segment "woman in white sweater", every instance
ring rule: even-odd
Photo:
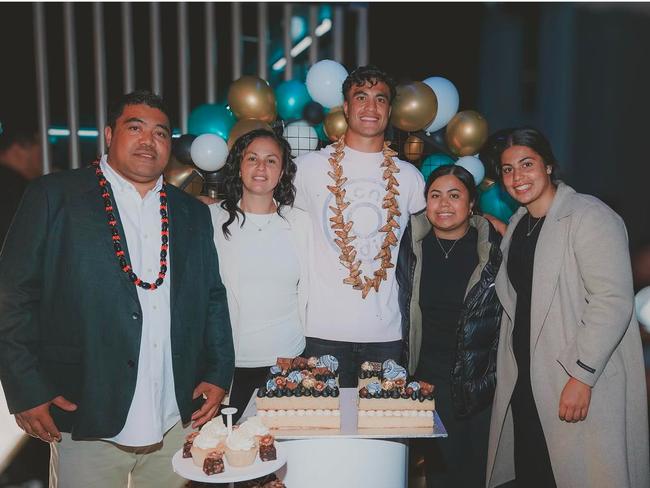
[[[231,150],[224,169],[225,200],[210,206],[214,229],[214,238],[218,253],[221,278],[226,288],[236,357],[236,367],[228,404],[239,409],[234,421],[241,416],[255,388],[263,383],[270,365],[275,364],[277,357],[292,357],[300,355],[305,348],[304,323],[306,314],[307,260],[311,242],[309,221],[306,213],[292,207],[295,195],[293,180],[296,170],[287,141],[270,131],[261,129],[247,133],[236,141]]]

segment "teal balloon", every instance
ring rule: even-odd
[[[203,104],[194,109],[189,116],[188,125],[188,133],[198,136],[204,134],[214,134],[220,136],[222,139],[227,140],[231,130],[237,121],[235,117],[229,109],[224,104]]]
[[[445,154],[440,153],[432,154],[425,158],[420,167],[420,170],[423,176],[425,181],[426,181],[431,173],[436,169],[441,166],[448,165],[452,165],[456,162],[453,158]]]
[[[498,184],[494,184],[480,194],[479,199],[479,203],[481,211],[492,215],[504,222],[508,222],[510,218],[515,212],[519,208],[519,204]]]
[[[301,119],[304,106],[311,100],[305,84],[297,80],[285,81],[277,87],[276,92],[277,107],[279,116],[285,120],[290,120]]]
[[[325,133],[324,128],[322,123],[321,123],[313,127],[315,129],[319,139],[323,141],[325,141],[329,143],[329,139]]]

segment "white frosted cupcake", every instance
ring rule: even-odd
[[[221,416],[219,416],[204,425],[197,436],[195,437],[190,451],[192,456],[193,461],[196,466],[202,467],[206,456],[211,452],[218,451],[223,454],[225,450],[224,442],[228,435],[228,430],[224,424]]]
[[[233,467],[242,467],[251,465],[255,460],[257,453],[257,447],[255,438],[246,431],[240,428],[233,431],[227,438],[225,444],[226,448],[225,455],[229,465]]]
[[[252,416],[254,417],[249,417],[246,421],[239,426],[239,430],[246,432],[247,434],[255,439],[256,446],[259,446],[259,442],[260,438],[264,436],[269,434],[269,430],[262,422],[261,418],[257,416]]]

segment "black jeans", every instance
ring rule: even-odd
[[[426,488],[483,488],[485,484],[485,477],[491,412],[491,408],[487,408],[469,418],[463,419],[456,418],[453,407],[450,381],[435,381],[435,389],[436,409],[448,433],[448,438],[430,439],[415,439],[410,443],[415,453],[421,452],[425,460]]]
[[[358,382],[358,372],[361,364],[365,361],[382,362],[388,359],[399,361],[401,356],[403,344],[401,340],[389,342],[359,343],[336,341],[307,337],[304,357],[330,355],[337,357],[339,364],[339,381],[340,387],[356,387]]]

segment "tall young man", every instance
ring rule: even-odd
[[[23,431],[51,444],[50,487],[179,487],[185,482],[171,470],[171,456],[183,443],[183,425],[199,426],[213,417],[233,377],[234,355],[225,290],[220,280],[209,208],[178,189],[163,183],[162,172],[170,157],[171,127],[162,99],[148,92],[135,92],[123,97],[111,108],[105,134],[109,153],[91,167],[48,175],[31,182],[11,226],[0,259],[0,377],[10,410]],[[192,399],[206,399],[202,406],[195,405]]]
[[[340,384],[345,387],[355,386],[358,367],[364,361],[400,360],[402,352],[402,334],[395,269],[401,235],[407,224],[409,215],[425,207],[423,178],[415,166],[400,160],[384,141],[384,133],[389,122],[391,103],[395,96],[395,84],[387,74],[370,65],[354,70],[343,83],[344,109],[349,128],[340,140],[319,151],[310,153],[298,159],[296,206],[306,210],[312,218],[315,242],[310,269],[311,273],[307,325],[306,355],[333,354],[340,362]]]

